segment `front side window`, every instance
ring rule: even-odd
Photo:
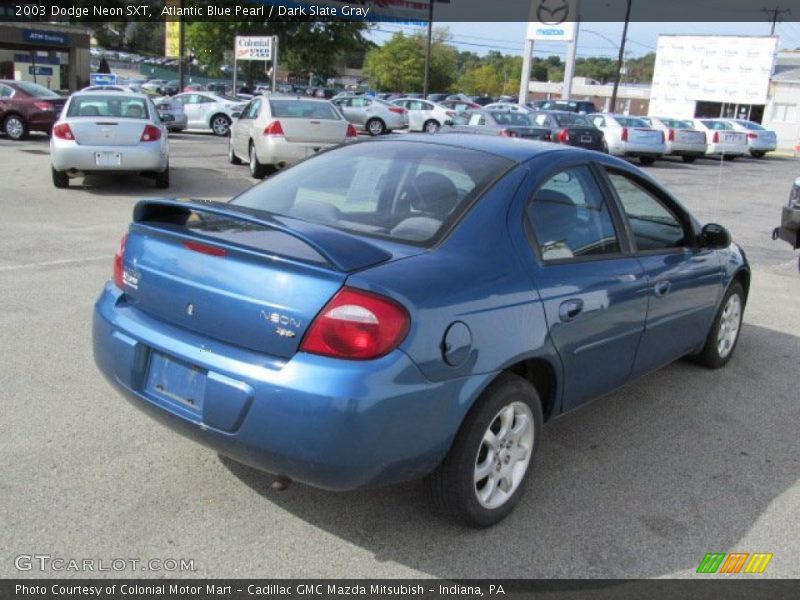
[[[535,193],[526,210],[526,217],[534,232],[542,260],[547,261],[620,254],[620,245],[606,201],[590,169],[586,166],[578,166],[563,171],[552,177]]]
[[[322,154],[279,173],[235,198],[231,203],[278,215],[296,218],[357,233],[428,246],[434,243],[486,188],[511,166],[512,162],[498,156],[461,148],[389,141],[380,143],[359,143]]]
[[[273,117],[280,118],[303,118],[325,120],[340,120],[340,117],[330,103],[326,102],[310,100],[280,99],[269,100]]]
[[[650,191],[626,175],[615,173],[609,173],[609,179],[620,200],[630,225],[638,251],[655,251],[678,248],[685,245],[687,237],[680,221],[674,213],[669,209]]]

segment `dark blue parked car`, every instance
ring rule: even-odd
[[[181,433],[243,463],[333,491],[429,477],[435,499],[451,514],[474,526],[488,526],[506,517],[520,498],[545,421],[687,354],[710,368],[725,365],[736,345],[750,280],[747,258],[721,225],[702,226],[659,184],[628,163],[597,152],[521,140],[454,134],[356,143],[317,155],[253,187],[230,202],[140,201],[115,259],[114,274],[95,305],[94,356],[100,370],[134,404]]]

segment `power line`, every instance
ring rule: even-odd
[[[768,14],[766,15],[772,14],[771,23],[771,35],[774,35],[776,25],[778,21],[780,15],[785,14],[791,14],[791,9],[781,9],[778,5],[773,9],[762,8],[761,12]]]

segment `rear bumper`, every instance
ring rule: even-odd
[[[706,151],[706,155],[717,155],[738,156],[743,156],[749,153],[749,147],[745,145],[739,145],[719,143],[709,143]]]
[[[299,353],[287,362],[207,339],[149,317],[130,305],[117,287],[108,282],[95,305],[93,324],[94,357],[99,370],[130,402],[174,430],[244,464],[325,489],[346,490],[419,478],[433,470],[445,455],[471,401],[493,375],[485,374],[438,383],[429,382],[404,352],[396,351],[375,361],[343,361]],[[150,390],[148,383],[149,364],[156,353],[187,363],[205,374],[205,388],[196,408]]]
[[[621,142],[615,146],[609,146],[609,152],[614,155],[629,157],[639,157],[643,156],[660,157],[665,153],[665,148],[664,144],[638,144],[627,142]]]
[[[276,165],[283,164],[290,165],[298,162],[322,150],[338,145],[331,143],[299,142],[291,142],[279,137],[274,137],[266,136],[255,140],[256,153],[259,160],[262,164],[269,165]],[[344,138],[341,143],[344,143]]]
[[[60,109],[53,111],[43,111],[31,113],[26,120],[29,131],[49,132],[58,119],[60,111]]]
[[[57,140],[51,137],[51,161],[53,168],[59,171],[65,171],[74,170],[84,172],[88,171],[135,172],[151,171],[156,172],[162,172],[168,167],[168,154],[164,144],[153,142],[149,144],[153,147],[146,147],[142,145],[130,146],[101,146],[79,145],[71,141]],[[120,164],[111,166],[97,166],[95,156],[99,152],[112,152],[121,154]]]
[[[768,142],[760,140],[751,140],[749,143],[749,147],[750,151],[763,152],[768,152],[773,151],[777,149],[777,142]]]
[[[697,157],[705,155],[707,150],[707,143],[699,143],[695,144],[683,142],[666,142],[666,154],[680,156],[693,156]]]
[[[172,115],[177,118],[173,121],[165,123],[166,126],[169,131],[181,131],[187,128],[188,124],[188,118],[184,112],[180,116]]]

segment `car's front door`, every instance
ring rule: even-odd
[[[187,118],[187,127],[192,128],[199,128],[203,126],[201,116],[200,107],[198,102],[199,94],[193,93],[188,93],[175,96],[174,99],[181,103],[186,114]]]
[[[622,219],[598,180],[599,173],[586,163],[557,171],[531,194],[525,213],[529,241],[537,260],[532,262],[532,275],[544,307],[551,339],[563,363],[563,410],[568,409],[621,385],[629,378],[644,327],[647,304],[647,283],[642,266],[629,250]]]
[[[699,247],[689,216],[682,209],[646,181],[628,172],[607,170],[607,178],[625,214],[636,256],[643,267],[648,281],[648,309],[645,330],[635,364],[634,374],[639,374],[658,368],[675,360],[701,346],[709,331],[722,290],[723,270],[717,251]]]
[[[249,141],[254,120],[257,116],[261,101],[258,97],[248,103],[244,108],[239,119],[235,121],[231,129],[232,142],[237,156],[245,158],[249,156]]]

